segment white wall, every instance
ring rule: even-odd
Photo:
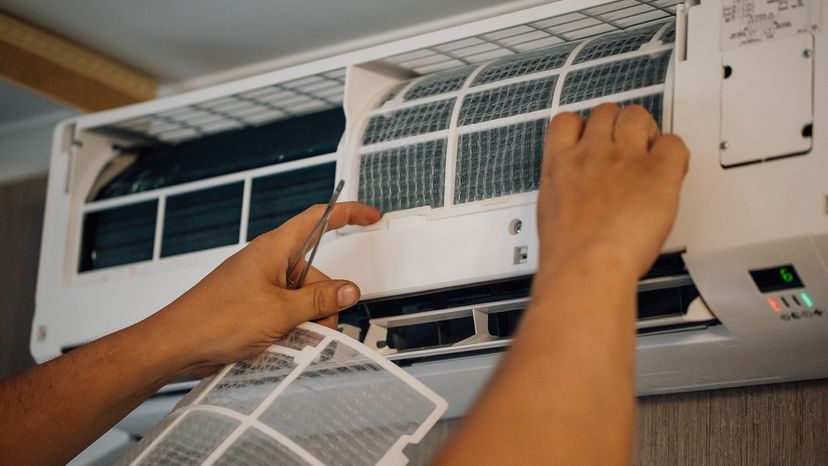
[[[51,147],[52,132],[57,123],[61,120],[72,116],[74,112],[67,110],[58,110],[34,117],[5,123],[0,126],[0,184],[7,183],[14,180],[46,173],[48,169]]]

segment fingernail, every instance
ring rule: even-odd
[[[353,305],[358,301],[359,297],[359,293],[357,289],[354,285],[350,284],[346,284],[338,289],[337,295],[337,299],[339,307],[344,308],[349,307]]]

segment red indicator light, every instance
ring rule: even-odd
[[[772,309],[776,312],[780,312],[780,305],[777,303],[778,302],[771,297],[768,297],[768,302]]]

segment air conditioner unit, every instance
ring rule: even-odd
[[[467,409],[499,360],[527,302],[530,279],[538,264],[535,207],[542,144],[549,118],[560,111],[586,112],[601,102],[640,103],[654,113],[664,130],[679,133],[693,152],[676,225],[657,264],[639,283],[638,392],[652,394],[826,377],[828,372],[828,138],[828,37],[821,28],[828,14],[821,0],[782,4],[747,0],[705,0],[677,5],[674,0],[561,1],[388,43],[222,85],[66,121],[55,131],[32,342],[33,355],[41,361],[144,318],[173,300],[246,242],[314,203],[326,201],[337,178],[347,180],[342,200],[361,200],[386,212],[379,225],[327,234],[316,264],[329,275],[353,280],[362,287],[364,302],[342,314],[343,327],[423,381],[449,401],[448,417],[459,416]],[[120,425],[137,436],[170,407],[185,384],[167,387]]]

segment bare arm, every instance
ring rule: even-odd
[[[228,259],[192,289],[162,310],[143,321],[84,346],[0,384],[0,464],[64,464],[163,385],[177,379],[207,376],[225,364],[258,354],[299,323],[312,320],[332,326],[336,325],[336,312],[359,301],[359,289],[352,283],[340,280],[330,280],[318,271],[312,271],[304,288],[293,291],[285,289],[288,263],[321,215],[325,206],[315,206],[273,231],[259,237],[241,251]],[[329,220],[329,228],[338,228],[346,224],[366,225],[379,220],[379,213],[374,209],[355,203],[342,203],[335,208]]]
[[[651,116],[639,105],[623,108],[608,104],[597,107],[587,123],[572,113],[558,115],[550,125],[544,159],[538,205],[541,262],[534,281],[531,303],[523,318],[514,343],[492,381],[456,433],[436,459],[439,464],[628,464],[631,459],[634,418],[634,369],[637,278],[649,268],[657,256],[674,220],[681,182],[687,169],[688,152],[679,139],[671,135],[661,137]]]

